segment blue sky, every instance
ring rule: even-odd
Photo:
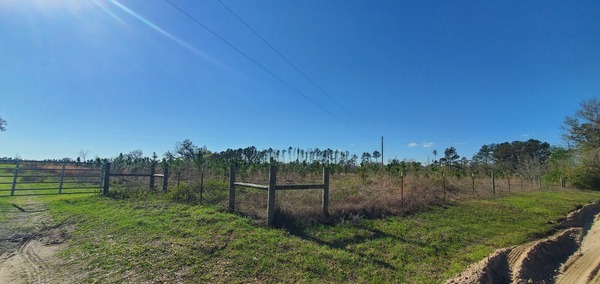
[[[565,116],[574,114],[582,100],[600,95],[600,1],[340,1],[220,0],[326,92],[320,91],[274,52],[216,0],[169,0],[276,76],[276,78],[163,0],[4,0],[0,2],[0,114],[8,123],[8,131],[0,133],[0,156],[34,159],[76,157],[80,150],[89,151],[89,156],[111,157],[140,148],[147,156],[155,152],[160,156],[178,141],[189,139],[214,151],[251,146],[282,149],[291,147],[341,149],[358,154],[379,150],[380,136],[385,136],[385,157],[426,161],[433,151],[455,146],[459,155],[470,158],[484,144],[535,138],[556,145],[562,144],[560,127]]]

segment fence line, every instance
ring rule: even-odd
[[[0,188],[0,192],[10,192],[10,196],[29,195],[40,195],[39,191],[43,191],[56,190],[56,193],[44,193],[47,194],[64,194],[63,190],[95,189],[99,190],[101,186],[101,177],[102,171],[97,163],[87,163],[63,161],[42,161],[20,160],[0,160],[0,165],[14,164],[14,168],[4,166],[0,168],[0,186],[5,185],[10,185],[10,189],[6,188]],[[87,191],[82,192],[80,191],[74,193],[97,193],[98,191],[91,192]],[[19,185],[30,185],[26,187],[19,187]],[[47,185],[38,187],[34,185]],[[21,191],[23,194],[16,194]]]
[[[158,177],[163,179],[162,189],[166,194],[168,187],[168,180],[169,174],[168,167],[165,166],[163,170],[163,174],[156,174],[156,164],[152,164],[150,170],[150,174],[130,173],[111,173],[111,163],[105,163],[103,170],[103,195],[106,196],[109,194],[110,184],[110,177],[148,177],[150,182],[150,188],[152,191],[155,187],[155,178]]]
[[[323,189],[322,200],[322,212],[325,217],[329,216],[329,169],[323,166],[323,184],[301,184],[281,185],[277,185],[277,166],[270,166],[269,175],[269,185],[264,185],[241,182],[236,182],[236,169],[234,165],[230,165],[230,170],[229,206],[229,211],[231,212],[235,211],[235,186],[245,187],[263,190],[268,190],[267,207],[267,226],[272,226],[274,221],[276,203],[275,192],[278,190],[295,190],[318,189]]]

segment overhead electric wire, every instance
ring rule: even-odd
[[[354,127],[312,99],[290,84],[282,78],[277,75],[271,71],[251,57],[228,41],[202,23],[194,17],[169,0],[163,0],[197,24],[239,53],[258,66],[266,72],[288,87],[295,92],[303,97],[310,102],[349,127],[354,129]]]
[[[308,81],[317,89],[323,94],[327,97],[339,107],[348,114],[354,118],[356,117],[349,111],[345,108],[332,97],[317,84],[286,57],[281,53],[272,45],[255,30],[248,24],[236,13],[223,2],[220,0],[216,0],[234,16],[253,33],[268,46],[280,57],[286,62],[295,70],[300,74]]]

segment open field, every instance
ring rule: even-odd
[[[345,219],[332,225],[291,226],[284,229],[270,229],[258,226],[251,219],[223,212],[220,207],[176,204],[158,196],[121,200],[91,196],[53,196],[0,199],[0,221],[4,229],[19,212],[14,205],[24,208],[48,208],[47,215],[39,228],[30,224],[29,233],[41,237],[48,228],[62,228],[54,235],[65,236],[65,248],[46,265],[48,277],[65,282],[176,282],[298,282],[400,282],[423,283],[442,282],[498,248],[521,244],[547,235],[553,231],[554,222],[579,205],[600,199],[600,193],[564,190],[522,193],[497,198],[467,199],[442,206],[433,206],[421,212],[401,217],[391,217],[380,219]],[[9,254],[12,248],[8,245],[14,236],[3,237],[3,255]]]

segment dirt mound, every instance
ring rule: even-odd
[[[527,245],[523,253],[516,262],[511,264],[513,276],[513,283],[549,283],[553,282],[558,270],[564,262],[568,259],[570,255],[577,251],[581,242],[582,228],[570,228],[562,231],[548,238]]]
[[[556,227],[557,229],[561,229],[573,227],[583,227],[587,232],[591,227],[595,217],[600,211],[600,202],[589,204],[584,206],[579,209],[572,212],[568,214],[566,218],[559,223]]]
[[[514,247],[499,249],[486,258],[472,265],[455,277],[446,281],[446,283],[556,283],[589,283],[600,283],[600,228],[600,203],[593,203],[570,213],[556,228],[561,230],[550,237]]]
[[[503,248],[494,252],[484,259],[470,266],[454,278],[448,280],[444,283],[451,284],[476,283],[510,283],[510,274],[508,262],[508,255],[512,248]]]
[[[557,278],[557,283],[584,283],[588,282],[595,283],[600,283],[600,214],[596,214],[593,222],[593,226],[588,231],[582,242],[580,250],[571,256],[565,264],[561,267],[560,274]]]

